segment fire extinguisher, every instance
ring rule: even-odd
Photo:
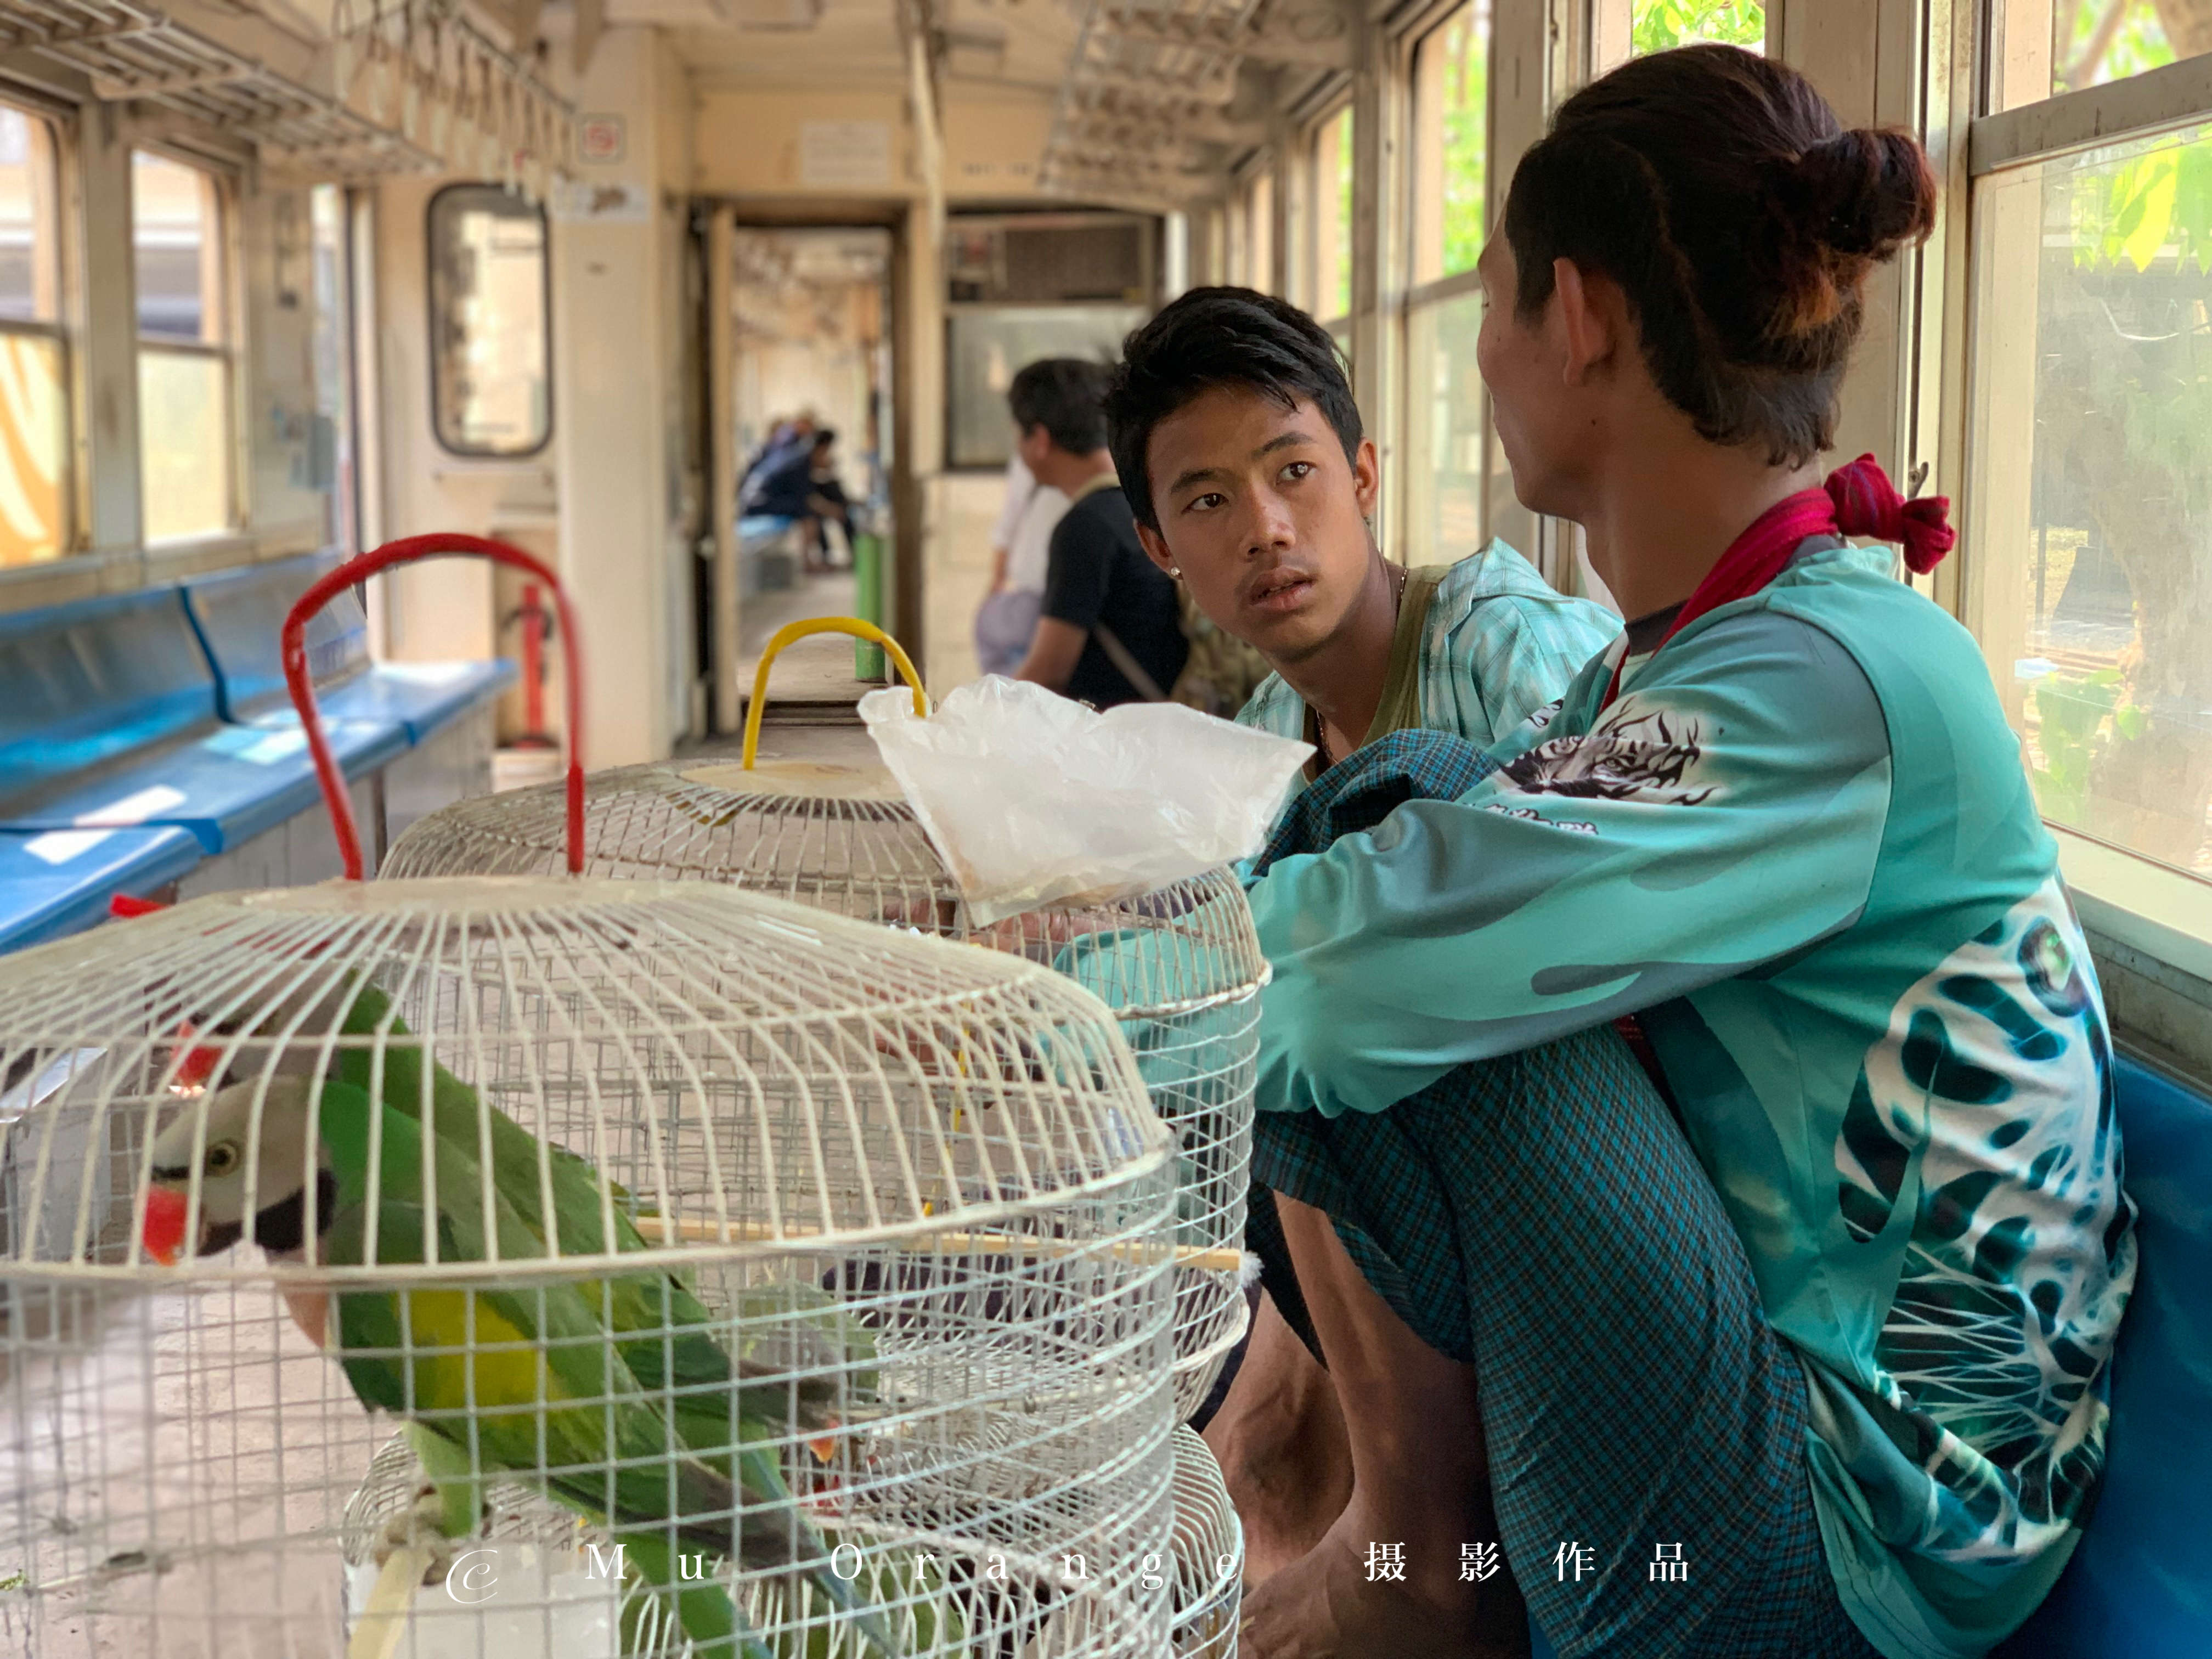
[[[520,749],[558,749],[559,739],[545,729],[544,720],[550,658],[546,647],[554,635],[555,623],[553,611],[541,602],[539,585],[527,582],[522,586],[520,605],[502,620],[502,629],[519,623],[520,633],[520,676],[525,701],[525,731],[510,746]]]

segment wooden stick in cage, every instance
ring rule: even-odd
[[[1077,1254],[1092,1248],[1088,1242],[1035,1234],[947,1231],[896,1241],[896,1248],[908,1251],[1036,1256]],[[1106,1252],[1121,1260],[1149,1263],[1168,1259],[1176,1267],[1212,1273],[1236,1273],[1242,1266],[1242,1252],[1234,1247],[1164,1246],[1136,1242],[1112,1244]],[[814,1234],[812,1230],[777,1230],[769,1223],[735,1221],[726,1224],[702,1218],[683,1218],[675,1224],[673,1236],[683,1243],[776,1243],[802,1244]],[[638,1232],[650,1243],[667,1243],[671,1230],[662,1217],[643,1214],[634,1218]]]

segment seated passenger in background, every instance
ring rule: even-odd
[[[2110,1036],[2089,954],[1980,649],[1957,622],[1894,576],[1892,540],[1923,571],[1951,544],[1941,501],[1901,502],[1870,456],[1821,478],[1868,273],[1932,227],[1936,181],[1908,134],[1844,128],[1804,76],[1736,48],[1700,46],[1638,58],[1573,95],[1522,161],[1479,270],[1488,303],[1477,351],[1519,499],[1584,527],[1592,563],[1632,620],[1548,714],[1483,751],[1431,732],[1399,732],[1335,767],[1293,805],[1249,891],[1273,981],[1261,994],[1250,1239],[1283,1319],[1327,1365],[1349,1447],[1351,1501],[1308,1555],[1246,1599],[1249,1659],[1521,1654],[1530,1608],[1564,1659],[1976,1659],[2021,1625],[2059,1577],[2094,1507],[2104,1464],[2108,1363],[2137,1262],[2113,1103]]]
[[[787,443],[767,459],[750,512],[800,521],[804,529],[805,568],[811,574],[830,568],[825,524],[836,521],[844,537],[849,565],[854,528],[850,505],[842,484],[834,453],[837,434],[834,429],[820,428]]]
[[[817,422],[811,411],[802,411],[796,416],[773,422],[767,436],[747,461],[740,487],[739,500],[741,511],[749,514],[760,510],[758,505],[766,480],[778,470],[780,464],[796,454],[804,454],[811,447]]]
[[[1108,368],[1078,359],[1047,359],[1028,365],[1015,376],[1007,393],[1023,461],[1039,484],[1061,491],[1070,503],[1051,533],[1041,613],[1027,654],[1015,676],[1102,709],[1128,702],[1156,700],[1175,684],[1188,654],[1174,584],[1146,558],[1107,449],[1103,399]]]

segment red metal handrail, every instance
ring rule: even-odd
[[[507,543],[472,535],[446,532],[399,538],[343,562],[311,586],[288,613],[281,634],[283,666],[289,693],[301,721],[349,880],[364,879],[365,863],[345,782],[324,732],[308,668],[304,634],[307,622],[342,590],[392,567],[443,554],[471,554],[525,572],[546,584],[554,597],[566,661],[564,695],[568,767],[566,775],[568,866],[573,875],[583,869],[582,666],[576,621],[558,578],[539,559]]]

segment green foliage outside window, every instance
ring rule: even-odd
[[[1443,276],[1473,270],[1481,252],[1485,230],[1488,42],[1468,7],[1445,26],[1432,49],[1443,52],[1448,64],[1441,80],[1443,95],[1441,125],[1443,230]]]
[[[2045,813],[2187,870],[2195,865],[2212,795],[2212,656],[2203,647],[2212,617],[2212,331],[2204,301],[2212,272],[2212,125],[2057,167],[2045,179],[2044,272],[2037,337],[2036,469],[2047,523],[2090,532],[2126,572],[2135,635],[2109,669],[2055,672],[2035,686],[2042,760],[2034,778]]]
[[[1763,52],[1766,28],[1765,9],[1760,0],[1636,0],[1632,11],[1632,41],[1634,53],[1640,56],[1700,42],[1717,42]]]
[[[2059,11],[2055,36],[2058,47],[2053,91],[2063,91],[2124,78],[2174,62],[2175,55],[2151,0],[2072,0],[2070,25],[2064,9]]]
[[[2094,782],[2100,763],[2117,744],[2140,741],[2149,726],[2148,711],[2130,701],[2121,670],[2111,668],[2084,674],[2055,673],[2036,683],[2033,692],[2038,718],[2038,744],[2044,763],[2033,769],[2032,776],[2040,810],[2046,818],[2076,828],[2090,828]]]

